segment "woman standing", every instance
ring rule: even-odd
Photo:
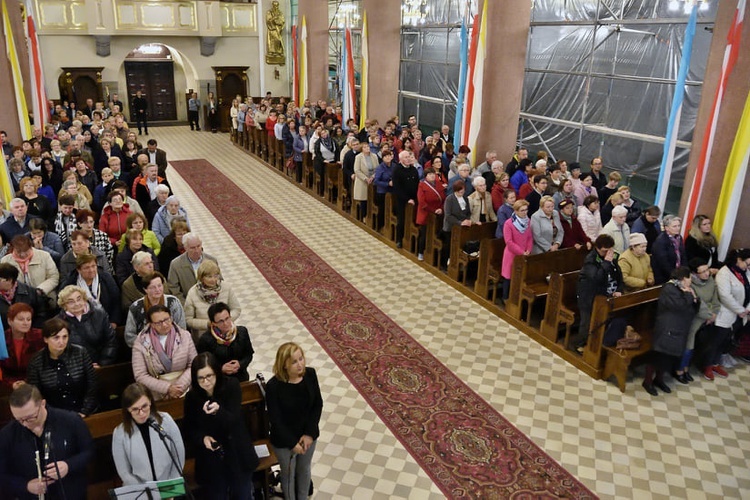
[[[554,208],[554,201],[551,196],[545,195],[540,199],[540,209],[531,216],[531,226],[533,238],[533,247],[532,254],[537,254],[559,250],[562,244],[564,233],[558,212]]]
[[[517,255],[530,255],[533,245],[533,238],[528,215],[528,201],[524,200],[517,200],[513,206],[514,214],[505,223],[503,227],[503,233],[505,242],[505,246],[502,263],[502,270],[501,274],[504,279],[503,284],[503,300],[507,300],[509,296],[510,286],[510,281],[512,273],[513,261]]]
[[[200,353],[193,361],[191,367],[192,388],[186,396],[184,404],[184,425],[186,436],[193,444],[196,454],[196,478],[199,484],[205,486],[211,500],[253,500],[253,473],[258,465],[259,461],[252,445],[252,440],[243,419],[241,406],[242,396],[239,382],[236,378],[223,376],[218,360],[210,353]]]
[[[698,309],[700,302],[691,286],[691,277],[689,267],[678,267],[671,272],[671,280],[664,284],[660,294],[650,362],[647,366],[643,384],[644,389],[653,396],[658,396],[657,388],[666,393],[671,393],[671,389],[663,380],[664,371],[671,371],[676,368],[685,350],[689,331],[693,318]],[[682,375],[682,371],[677,371],[678,378]]]
[[[7,319],[9,327],[5,331],[5,341],[8,354],[8,358],[0,361],[0,373],[2,373],[2,385],[15,388],[16,382],[25,380],[27,373],[27,368],[32,357],[43,348],[44,344],[40,330],[32,327],[33,308],[25,303],[15,303],[8,308]]]
[[[383,227],[385,223],[385,202],[386,194],[393,191],[393,185],[392,178],[394,169],[393,164],[394,155],[392,151],[385,151],[382,155],[382,161],[375,171],[374,181],[376,188],[376,204],[378,208],[377,230],[380,231]]]
[[[691,228],[685,242],[685,248],[688,261],[697,257],[707,262],[709,266],[711,274],[715,275],[721,267],[722,264],[718,257],[718,240],[712,230],[711,220],[708,216],[699,214],[693,219]]]
[[[323,403],[316,372],[311,368],[306,368],[304,353],[297,344],[289,342],[279,347],[273,369],[274,377],[269,380],[266,389],[266,395],[271,431],[271,442],[281,468],[281,484],[286,500],[307,499],[311,478],[311,463],[318,436]]]
[[[302,184],[303,166],[304,153],[309,153],[309,138],[307,134],[308,131],[306,125],[299,125],[298,132],[295,136],[293,133],[293,139],[292,146],[295,165],[295,174],[296,182]]]
[[[112,191],[107,198],[109,203],[103,210],[99,222],[99,229],[109,236],[110,244],[115,248],[124,234],[128,230],[127,221],[128,217],[133,213],[127,203],[126,204],[122,194],[116,191]]]
[[[161,244],[172,229],[172,223],[177,217],[181,218],[190,226],[187,211],[180,205],[180,200],[173,195],[168,197],[164,205],[158,209],[153,220],[152,229],[156,236],[160,244]]]
[[[591,241],[595,241],[601,232],[602,230],[602,226],[599,208],[600,203],[598,198],[594,196],[587,196],[584,200],[582,205],[578,207],[578,219],[584,231]]]
[[[731,368],[735,366],[736,362],[728,352],[730,347],[730,341],[734,334],[738,333],[743,326],[750,311],[750,280],[748,276],[748,268],[750,264],[750,249],[733,249],[727,255],[724,266],[718,272],[715,279],[721,307],[715,321],[715,325],[719,329],[723,339],[719,351],[721,358],[721,363],[724,367]]]
[[[214,92],[209,92],[207,99],[208,123],[212,133],[217,133],[218,128],[219,124],[218,113],[218,105],[214,96]]]
[[[205,259],[199,266],[197,272],[197,282],[187,293],[184,309],[187,327],[193,335],[193,339],[199,339],[209,326],[211,322],[208,313],[209,307],[214,304],[220,302],[228,304],[232,311],[232,319],[236,321],[241,313],[241,306],[230,284],[224,282],[218,264],[214,261]]]
[[[367,213],[367,204],[369,185],[373,182],[375,171],[379,163],[377,155],[371,153],[369,143],[363,142],[361,148],[361,153],[356,156],[354,164],[354,172],[355,176],[353,190],[353,200],[358,202],[357,218],[362,221],[366,221]]]
[[[172,417],[167,412],[158,412],[152,392],[145,386],[139,383],[133,383],[126,387],[121,397],[123,422],[115,428],[112,437],[112,453],[117,472],[125,486],[142,484],[151,481],[160,481],[180,477],[185,461],[185,451],[180,431]],[[161,438],[155,427],[162,429],[167,438]]]
[[[655,283],[660,284],[665,283],[674,269],[687,265],[688,261],[684,243],[680,234],[682,220],[678,216],[668,215],[663,218],[664,230],[656,239],[652,248],[652,258],[651,262],[654,273]]]
[[[424,251],[426,244],[428,216],[432,213],[439,215],[443,213],[443,206],[445,199],[445,193],[442,185],[436,181],[436,171],[432,168],[427,168],[424,173],[424,178],[419,184],[417,196],[418,201],[417,206],[416,223],[419,227],[418,247],[417,250],[419,262],[424,260]]]
[[[77,412],[82,418],[94,412],[97,406],[96,393],[96,377],[93,364],[85,348],[69,343],[68,323],[59,318],[53,318],[43,323],[42,334],[46,347],[35,355],[29,363],[26,382],[38,387],[48,404],[56,408]]]

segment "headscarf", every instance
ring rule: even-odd
[[[28,256],[23,259],[19,258],[17,253],[15,250],[11,253],[14,260],[18,265],[23,275],[26,277],[28,276],[29,268],[29,264],[32,259],[34,255],[34,251],[33,247],[29,249]]]

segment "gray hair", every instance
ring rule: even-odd
[[[151,254],[147,252],[143,251],[137,251],[133,256],[131,260],[131,263],[135,266],[140,266],[144,262],[147,257],[151,259]]]
[[[192,242],[202,243],[202,241],[199,236],[199,235],[193,232],[189,232],[185,234],[184,233],[182,240],[183,246],[187,246]]]
[[[10,206],[11,208],[19,203],[23,204],[24,206],[26,205],[26,201],[20,198],[13,198],[10,203]]]
[[[669,214],[671,215],[666,215],[663,219],[663,223],[664,227],[668,227],[669,226],[674,222],[676,221],[681,224],[682,220],[679,216],[673,215]]]
[[[472,181],[472,185],[476,188],[480,185],[486,185],[486,180],[481,176],[476,176]]]
[[[170,190],[169,187],[163,184],[158,184],[155,189],[157,193],[169,193]]]

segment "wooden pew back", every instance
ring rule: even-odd
[[[463,277],[462,282],[466,285],[466,268],[469,262],[476,259],[463,251],[465,244],[470,241],[479,241],[493,238],[497,227],[497,221],[484,223],[480,225],[463,226],[457,225],[452,228],[451,233],[450,256],[450,262],[448,266],[448,275],[453,279],[458,281],[463,268]]]
[[[500,282],[500,274],[502,263],[502,258],[505,246],[505,240],[502,238],[481,239],[478,263],[477,278],[474,288],[475,292],[484,299],[490,299],[491,303],[494,303],[496,299],[497,286]]]
[[[565,348],[570,337],[572,326],[578,313],[577,296],[577,287],[580,271],[576,270],[561,274],[557,272],[551,273],[544,315],[540,328],[540,332],[544,337],[553,342],[557,341],[560,326],[565,324]]]
[[[440,267],[442,253],[444,250],[444,243],[442,237],[442,230],[444,218],[443,214],[438,215],[431,212],[428,217],[425,251],[425,261],[435,267]]]

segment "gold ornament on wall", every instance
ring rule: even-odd
[[[266,54],[266,63],[270,64],[285,65],[285,52],[283,38],[283,32],[285,24],[284,16],[279,7],[279,2],[274,0],[271,7],[266,14],[267,41]]]

